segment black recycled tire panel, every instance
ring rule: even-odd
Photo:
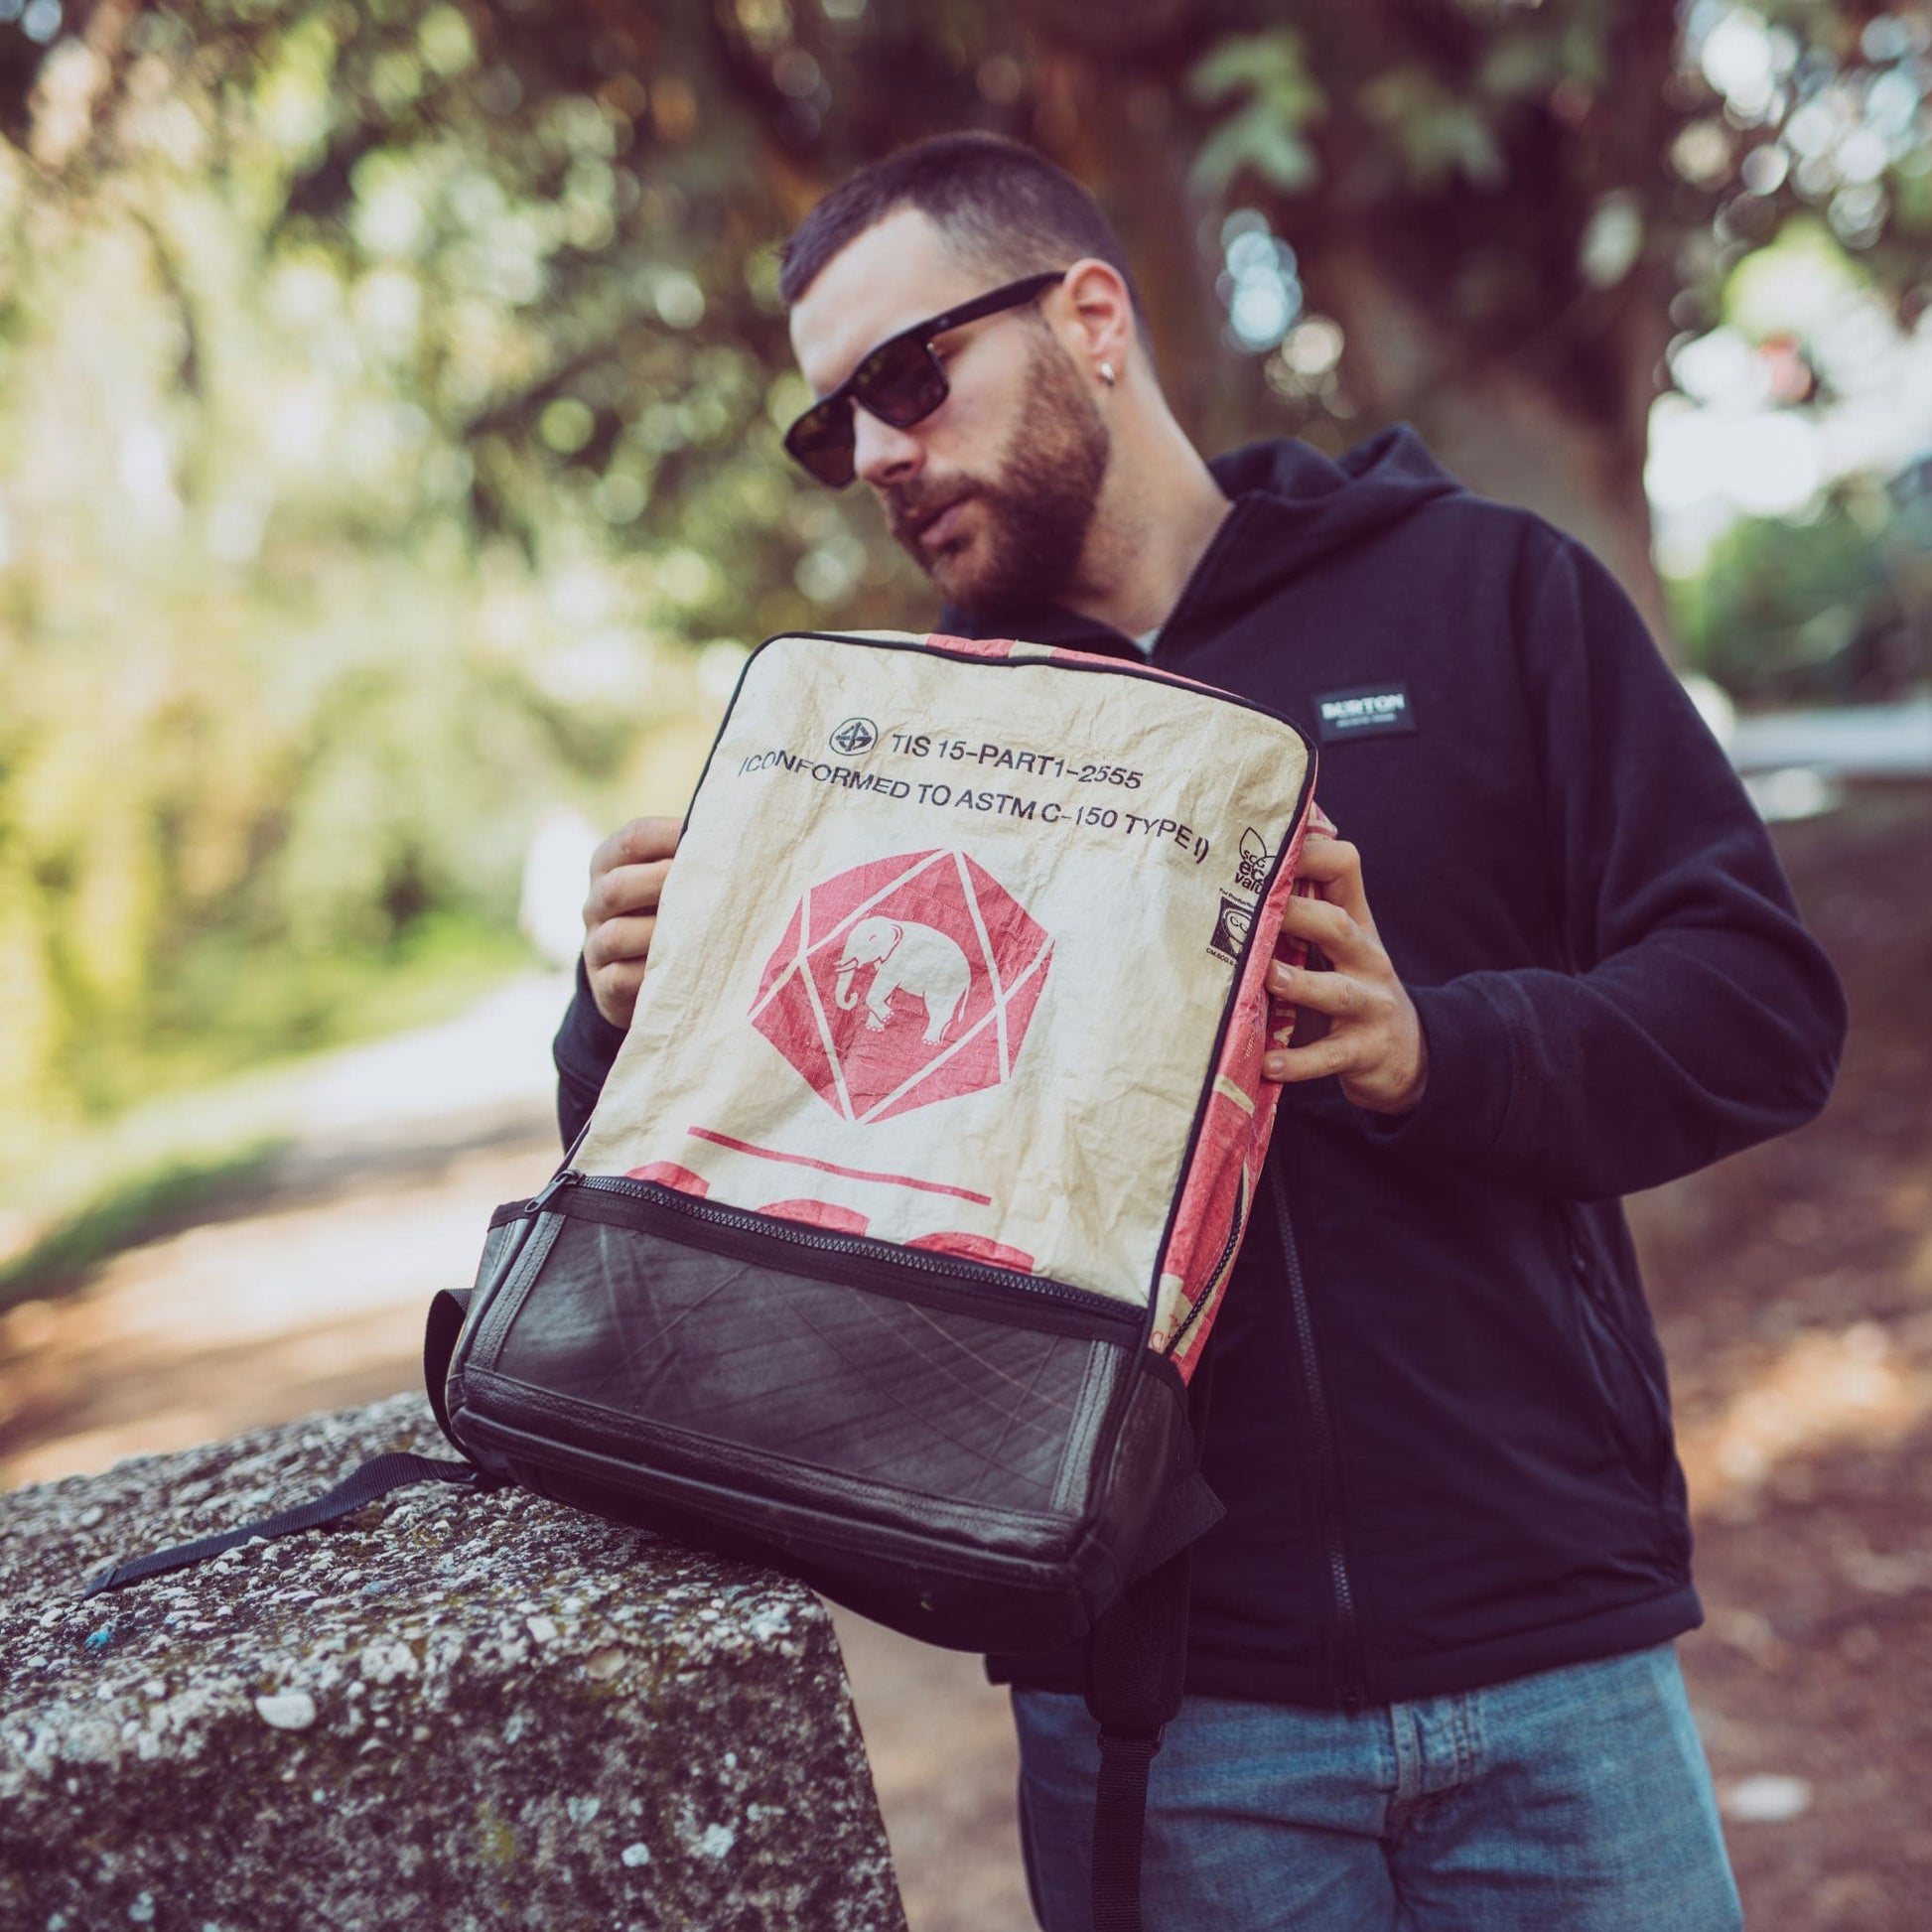
[[[856,1612],[926,1643],[969,1651],[1045,1649],[1077,1641],[1120,1586],[1119,1573],[1102,1557],[1080,1566],[983,1560],[967,1570],[935,1548],[923,1561],[802,1511],[775,1504],[752,1511],[693,1498],[661,1480],[644,1487],[601,1481],[547,1453],[540,1461],[507,1463],[514,1479],[538,1494],[725,1556],[781,1570]]]
[[[1085,1513],[1095,1457],[1104,1452],[1109,1407],[1125,1376],[1129,1351],[1115,1322],[1092,1334],[1044,1328],[787,1272],[779,1265],[705,1251],[599,1221],[567,1218],[497,1346],[474,1367],[610,1419],[607,1435],[621,1435],[626,1419],[719,1448],[742,1481],[748,1457],[816,1468],[832,1478],[992,1512],[1057,1519],[1069,1532]]]

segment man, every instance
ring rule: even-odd
[[[1333,970],[1275,970],[1274,991],[1327,1020],[1325,1035],[1270,1053],[1284,1095],[1265,1188],[1218,1324],[1206,1470],[1229,1515],[1196,1549],[1187,1701],[1153,1768],[1143,1882],[1150,1926],[1714,1931],[1739,1919],[1711,1786],[1670,1644],[1700,1620],[1662,1365],[1617,1200],[1804,1121],[1827,1097],[1845,1023],[1835,976],[1799,925],[1761,825],[1623,596],[1588,554],[1531,514],[1470,496],[1397,429],[1332,462],[1291,440],[1202,462],[1164,404],[1121,251],[1083,191],[1025,149],[970,135],[920,145],[864,172],[817,207],[786,249],[782,281],[798,362],[818,399],[787,445],[824,482],[861,479],[948,602],[937,627],[1151,658],[1307,722],[1320,740],[1319,798],[1349,839],[1311,839],[1302,873],[1320,889],[1286,918]],[[1036,1911],[1052,1932],[1085,1925],[1095,1745],[1071,1654],[992,1659],[1016,1691],[1024,1841]],[[607,840],[595,863],[579,997],[557,1041],[565,1138],[585,1119],[634,1002],[676,826],[643,819]]]

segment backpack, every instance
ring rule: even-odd
[[[782,1569],[866,1616],[950,1648],[1017,1651],[1087,1640],[1089,1704],[1102,1727],[1094,1867],[1097,1928],[1138,1925],[1139,1844],[1148,1767],[1181,1695],[1188,1544],[1221,1514],[1197,1470],[1206,1386],[1196,1371],[1259,1185],[1278,1092],[1260,1076],[1278,1010],[1264,984],[1312,805],[1315,752],[1296,726],[1250,702],[1135,663],[1025,643],[884,633],[785,633],[749,658],[689,809],[631,1025],[584,1133],[547,1185],[492,1215],[474,1289],[436,1298],[425,1351],[430,1396],[463,1463],[384,1456],[303,1510],[111,1570],[96,1590],[344,1513],[404,1480],[516,1482],[562,1502]]]

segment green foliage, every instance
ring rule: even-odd
[[[466,994],[521,957],[514,931],[520,869],[533,825],[562,800],[608,818],[676,807],[722,693],[700,678],[692,647],[808,622],[892,616],[891,580],[834,504],[785,477],[776,437],[792,406],[766,244],[783,225],[751,124],[719,96],[714,47],[688,23],[599,39],[571,9],[258,0],[127,10],[120,43],[62,41],[9,108],[0,162],[0,993],[8,1141],[120,1108],[156,1085],[324,1044]]]
[[[214,1203],[242,1195],[265,1174],[279,1150],[272,1142],[247,1143],[212,1159],[176,1160],[123,1174],[23,1251],[0,1264],[0,1312],[25,1301],[56,1296],[72,1288],[98,1263],[127,1248],[162,1237],[205,1220]]]
[[[1191,97],[1206,106],[1232,108],[1198,149],[1190,177],[1203,194],[1224,196],[1237,175],[1248,170],[1277,190],[1293,194],[1313,186],[1317,173],[1314,153],[1305,136],[1306,126],[1325,110],[1324,96],[1308,69],[1303,38],[1292,30],[1283,28],[1256,35],[1232,37],[1217,44],[1189,72],[1187,84]]]
[[[1863,482],[1835,489],[1815,517],[1742,519],[1720,539],[1698,578],[1671,587],[1687,658],[1747,706],[1844,703],[1891,698],[1932,676],[1932,502],[1912,495],[1900,500]]]
[[[1728,274],[1722,291],[1720,312],[1724,320],[1756,342],[1790,331],[1806,337],[1831,320],[1869,286],[1868,278],[1822,222],[1814,217],[1798,216],[1784,223],[1770,243],[1744,256]]]
[[[1608,196],[1622,229],[1654,219],[1675,197],[1655,166],[1673,118],[1662,94],[1676,33],[1667,9],[1614,10],[1603,0],[1555,0],[1534,9],[1464,0],[1455,7],[1297,8],[1293,26],[1217,41],[1193,71],[1197,96],[1220,110],[1204,137],[1195,181],[1212,194],[1255,196],[1301,256],[1313,302],[1347,309],[1328,263],[1345,261],[1354,300],[1403,301],[1431,318],[1447,340],[1443,359],[1457,367],[1534,343],[1540,359],[1561,365],[1564,345],[1549,341],[1553,314],[1587,344],[1602,322],[1567,305],[1607,284],[1584,268]],[[1379,408],[1428,412],[1428,396],[1403,393],[1357,349],[1341,373]],[[1680,219],[1709,222],[1711,207],[1684,205]],[[1406,356],[1404,364],[1432,372],[1438,358]],[[1579,370],[1567,371],[1573,408]]]
[[[1669,329],[1709,327],[1725,277],[1792,214],[1813,209],[1911,321],[1932,299],[1923,235],[1932,225],[1932,154],[1924,137],[1932,31],[1922,7],[1798,0],[1754,9],[1729,0],[1620,8],[1608,0],[1459,0],[1452,6],[1299,7],[1263,32],[1241,32],[1227,19],[1190,70],[1192,96],[1212,110],[1200,134],[1192,180],[1215,199],[1252,201],[1295,246],[1311,307],[1336,315],[1350,338],[1337,392],[1373,416],[1410,415],[1425,423],[1501,367],[1608,448],[1604,461],[1631,478],[1639,470],[1643,419]]]

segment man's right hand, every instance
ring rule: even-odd
[[[590,890],[583,911],[586,933],[584,956],[587,975],[598,1011],[609,1024],[628,1030],[656,923],[656,911],[680,833],[680,821],[662,816],[632,819],[599,845],[592,859]]]

